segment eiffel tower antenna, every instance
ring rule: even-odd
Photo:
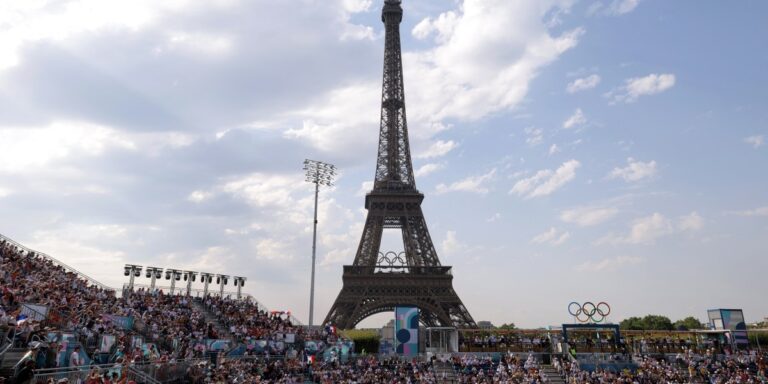
[[[403,13],[400,0],[385,0],[382,12],[382,20],[385,26],[385,51],[378,153],[373,190],[365,196],[365,204],[368,214],[353,265],[344,266],[343,287],[325,320],[343,329],[353,328],[360,321],[373,314],[393,310],[397,306],[414,306],[420,309],[422,322],[429,326],[450,326],[475,329],[476,324],[452,287],[451,267],[441,265],[429,233],[421,207],[424,195],[416,189],[408,139],[399,26]],[[380,252],[382,233],[385,228],[401,229],[405,252]]]

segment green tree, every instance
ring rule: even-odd
[[[622,320],[619,325],[620,325],[621,329],[630,330],[673,330],[674,327],[670,319],[664,316],[654,315],[648,315],[642,318],[636,317],[632,317]]]
[[[683,319],[676,321],[673,325],[676,330],[686,330],[702,329],[704,328],[701,322],[697,319],[692,316],[690,316]]]
[[[512,330],[516,329],[516,327],[514,323],[510,323],[506,324],[502,324],[502,325],[496,328],[500,329],[508,330]]]
[[[621,321],[619,325],[621,329],[628,330],[646,330],[645,325],[642,318],[637,317],[631,317]]]
[[[656,315],[648,315],[643,318],[647,330],[673,330],[674,328],[673,324],[669,318],[664,316]]]

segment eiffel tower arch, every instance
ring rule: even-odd
[[[428,326],[452,326],[462,328],[475,328],[476,324],[453,288],[451,267],[441,265],[428,230],[421,206],[424,196],[416,188],[408,138],[399,27],[403,12],[399,0],[385,0],[381,18],[385,26],[385,49],[378,153],[373,190],[365,196],[365,206],[368,213],[358,249],[353,264],[344,266],[342,289],[325,319],[325,323],[330,322],[343,329],[353,328],[363,319],[380,312],[393,311],[395,306],[414,306],[420,309],[422,322]],[[399,229],[402,234],[404,251],[398,254],[380,251],[383,229]]]

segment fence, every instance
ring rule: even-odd
[[[0,240],[13,245],[20,249],[26,251],[27,255],[33,254],[36,256],[40,256],[52,262],[56,265],[61,267],[68,272],[72,273],[81,278],[87,281],[92,285],[96,286],[106,291],[114,292],[116,290],[99,282],[87,275],[51,256],[41,252],[33,250],[1,234],[0,235]]]
[[[34,376],[30,383],[33,384],[44,384],[50,381],[57,382],[62,379],[66,379],[71,383],[85,382],[88,377],[92,375],[97,375],[101,377],[107,375],[111,378],[115,375],[120,378],[124,377],[137,383],[144,384],[160,384],[162,383],[133,366],[123,366],[115,364],[107,364],[105,365],[94,365],[72,368],[39,369],[34,371]]]

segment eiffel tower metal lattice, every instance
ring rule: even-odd
[[[399,26],[403,12],[399,0],[385,0],[381,18],[385,26],[385,53],[378,155],[373,190],[365,196],[365,205],[368,213],[358,250],[353,265],[344,266],[343,287],[325,320],[343,329],[352,328],[367,316],[386,311],[393,311],[395,306],[415,306],[420,309],[422,322],[428,326],[453,326],[461,328],[475,328],[476,324],[452,287],[451,267],[441,265],[427,228],[421,207],[424,195],[416,189],[408,139],[405,105]],[[404,253],[379,252],[384,228],[396,228],[402,231]]]

